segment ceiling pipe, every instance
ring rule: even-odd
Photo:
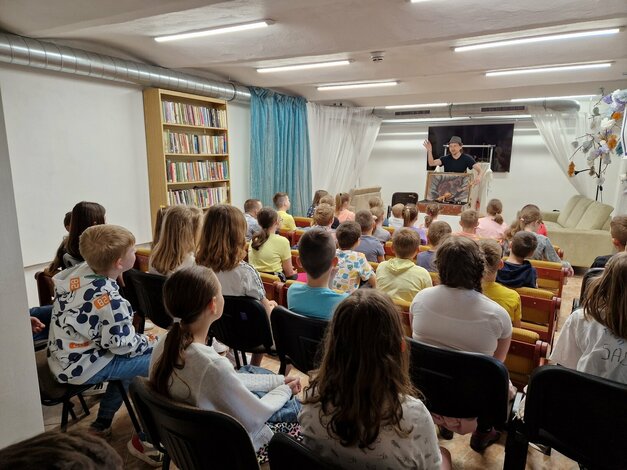
[[[55,44],[34,39],[0,32],[0,62],[102,79],[129,82],[141,85],[200,95],[229,101],[250,102],[250,94],[247,88],[236,84],[211,80],[157,66],[154,66]]]

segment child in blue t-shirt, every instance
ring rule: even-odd
[[[337,304],[349,295],[333,291],[328,286],[337,262],[335,245],[335,241],[331,233],[319,228],[312,228],[301,237],[299,244],[299,254],[300,262],[307,274],[307,283],[295,283],[290,286],[287,293],[288,308],[295,312],[306,316],[323,319],[330,319]]]

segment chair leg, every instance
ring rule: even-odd
[[[121,381],[114,381],[116,385],[119,389],[126,407],[134,428],[137,434],[141,434],[142,431],[133,408],[129,398],[123,385]]]
[[[69,399],[67,400],[68,406],[68,410],[71,417],[74,422],[77,418],[77,417],[74,411],[74,405]]]
[[[170,466],[170,458],[167,452],[165,453],[164,454],[162,464],[162,470],[169,470]]]
[[[68,421],[69,405],[69,400],[67,400],[62,403],[62,410],[61,425],[60,430],[61,428],[61,432],[66,432],[67,428]]]
[[[88,407],[82,394],[78,394],[77,396],[80,402],[83,409],[84,415],[86,416],[90,415],[90,412]]]
[[[236,364],[236,368],[238,371],[241,367],[241,365],[239,355],[239,351],[234,349],[233,350]]]
[[[243,365],[248,365],[246,353],[245,351],[239,351],[241,352]]]
[[[505,457],[503,466],[503,470],[525,470],[526,466],[528,445],[528,441],[525,435],[513,426],[510,426],[507,437],[505,449]]]

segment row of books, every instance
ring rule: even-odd
[[[224,161],[213,162],[209,161],[177,162],[166,160],[166,165],[167,179],[168,183],[185,182],[202,181],[225,180],[229,178],[228,167],[228,162]]]
[[[226,136],[222,135],[200,135],[184,133],[178,133],[167,130],[164,133],[165,148],[167,153],[198,154],[224,154],[228,153]]]
[[[191,125],[198,126],[227,128],[227,123],[226,110],[175,102],[166,101],[162,101],[162,111],[165,122],[169,123]]]
[[[175,205],[179,204],[194,205],[200,207],[205,207],[224,202],[228,202],[228,190],[226,186],[218,186],[220,187],[204,188],[198,188],[179,190],[169,190],[167,195],[168,201],[168,205]]]

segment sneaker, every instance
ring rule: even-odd
[[[156,449],[149,442],[141,440],[137,434],[134,434],[131,440],[127,443],[127,447],[130,454],[154,467],[158,467],[162,466],[164,454]]]
[[[108,382],[103,382],[95,385],[91,388],[83,392],[82,391],[83,396],[91,396],[100,395],[105,393],[108,385]]]
[[[111,436],[112,432],[111,425],[105,425],[100,422],[96,420],[90,425],[88,429],[88,433],[94,436],[99,437],[103,439],[107,439]]]
[[[477,431],[473,432],[470,442],[470,447],[477,452],[481,453],[488,447],[499,440],[501,433],[493,428],[487,432],[481,432]]]
[[[442,439],[449,440],[453,439],[454,436],[454,432],[442,426],[438,426],[440,436]]]

